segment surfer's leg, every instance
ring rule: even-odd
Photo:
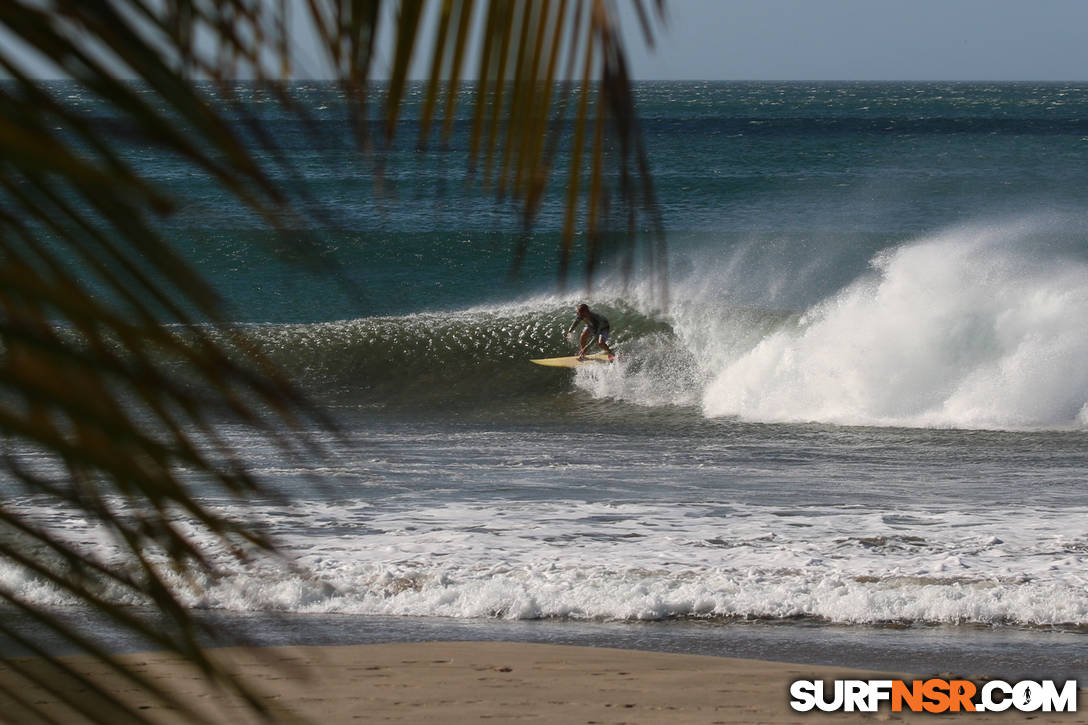
[[[580,336],[580,348],[578,356],[579,360],[584,359],[586,349],[590,334],[590,331],[587,326],[582,332]]]
[[[598,346],[604,350],[609,355],[610,359],[614,358],[614,354],[606,342],[609,332],[608,330],[603,330],[597,338]]]

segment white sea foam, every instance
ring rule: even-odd
[[[812,507],[784,511],[772,506],[736,505],[724,509],[703,504],[607,504],[572,501],[522,502],[465,502],[427,507],[375,507],[363,501],[300,503],[286,513],[274,507],[249,507],[245,513],[276,524],[292,569],[270,559],[241,563],[223,554],[216,561],[222,573],[183,590],[189,605],[233,610],[520,618],[560,617],[627,620],[650,620],[675,617],[810,617],[836,622],[960,622],[1088,625],[1088,579],[1084,567],[1088,546],[1085,510],[1025,510],[983,513],[918,509],[910,516],[893,516],[864,508]],[[31,601],[60,606],[67,601],[50,588],[10,568],[0,570],[0,583]],[[114,554],[93,527],[70,521],[64,535],[79,541],[98,540],[96,552],[106,560]],[[33,515],[53,519],[58,511],[39,511]]]

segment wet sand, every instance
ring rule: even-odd
[[[215,658],[241,679],[277,722],[345,723],[731,723],[934,722],[934,717],[980,724],[994,722],[1069,723],[1086,721],[1083,713],[951,713],[938,716],[891,711],[886,704],[878,713],[800,713],[790,709],[789,683],[797,679],[949,677],[978,677],[977,673],[885,673],[776,662],[591,647],[489,642],[429,642],[330,647],[227,648],[211,651]],[[175,657],[160,653],[125,654],[118,657],[157,685],[173,688],[190,714],[145,694],[106,667],[81,655],[61,658],[73,670],[99,682],[132,708],[132,712],[154,723],[261,723],[238,694],[218,688]],[[14,673],[17,668],[41,668],[42,662],[28,658],[0,661],[0,719],[20,723],[40,722],[26,708],[33,705],[57,722],[84,722],[88,719],[60,702],[59,692],[77,693],[86,686],[68,677],[53,680],[54,692],[22,682]],[[112,722],[123,722],[124,716],[100,709],[105,706],[85,696],[80,707],[88,712],[97,707]],[[1083,689],[1078,701],[1088,703]]]

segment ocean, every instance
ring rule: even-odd
[[[517,271],[510,264],[522,236],[517,211],[462,183],[471,108],[463,107],[449,148],[415,146],[421,88],[415,86],[380,185],[354,141],[335,87],[298,82],[291,93],[313,119],[302,124],[255,87],[239,89],[290,162],[272,176],[320,205],[330,224],[301,229],[295,245],[270,232],[213,184],[135,137],[125,140],[129,163],[183,200],[163,232],[224,295],[230,318],[339,422],[340,432],[309,431],[328,450],[325,456],[290,457],[245,427],[226,427],[225,434],[269,488],[268,498],[240,502],[204,495],[205,504],[274,536],[285,561],[217,559],[223,574],[190,585],[185,598],[198,614],[262,643],[338,643],[453,638],[564,642],[932,672],[1088,678],[1088,208],[1088,83],[655,82],[638,84],[636,98],[668,245],[668,300],[651,272],[616,255],[603,260],[587,290],[579,252],[564,286],[556,278],[562,188],[552,188]],[[574,353],[564,334],[582,300],[609,318],[620,362],[571,370],[540,368],[528,359]],[[19,493],[5,502],[109,557],[111,544],[91,522],[36,496]],[[77,621],[87,616],[63,596],[0,564],[0,580]],[[95,120],[110,114],[74,86],[58,83],[50,91]],[[85,625],[123,650],[141,646],[91,619]]]

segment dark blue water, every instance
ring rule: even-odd
[[[744,266],[745,275],[796,274],[818,266],[822,275],[798,279],[788,295],[769,290],[780,302],[809,304],[853,279],[879,249],[967,222],[1001,223],[1026,216],[1047,218],[1052,223],[1023,244],[1046,244],[1082,253],[1088,148],[1088,87],[1074,84],[860,83],[660,83],[641,83],[636,96],[662,216],[679,270],[692,254],[728,255],[753,244],[758,251]],[[554,289],[558,234],[562,216],[562,183],[556,182],[528,239],[528,258],[518,277],[509,281],[512,252],[521,232],[516,209],[480,193],[481,177],[465,183],[471,114],[471,89],[464,90],[459,120],[448,148],[436,137],[422,150],[417,149],[420,86],[410,95],[394,146],[383,156],[385,173],[376,174],[374,159],[357,150],[342,99],[332,85],[297,84],[293,91],[304,118],[282,107],[267,93],[243,85],[239,90],[245,112],[260,120],[279,152],[260,154],[269,175],[295,196],[299,214],[286,239],[275,237],[212,182],[150,144],[120,133],[135,167],[182,198],[182,205],[166,222],[169,235],[230,298],[236,319],[254,322],[306,322],[461,308],[480,302],[506,301],[533,290]],[[52,89],[102,124],[110,119],[108,109],[58,83]],[[236,132],[245,139],[248,127],[239,120]]]

